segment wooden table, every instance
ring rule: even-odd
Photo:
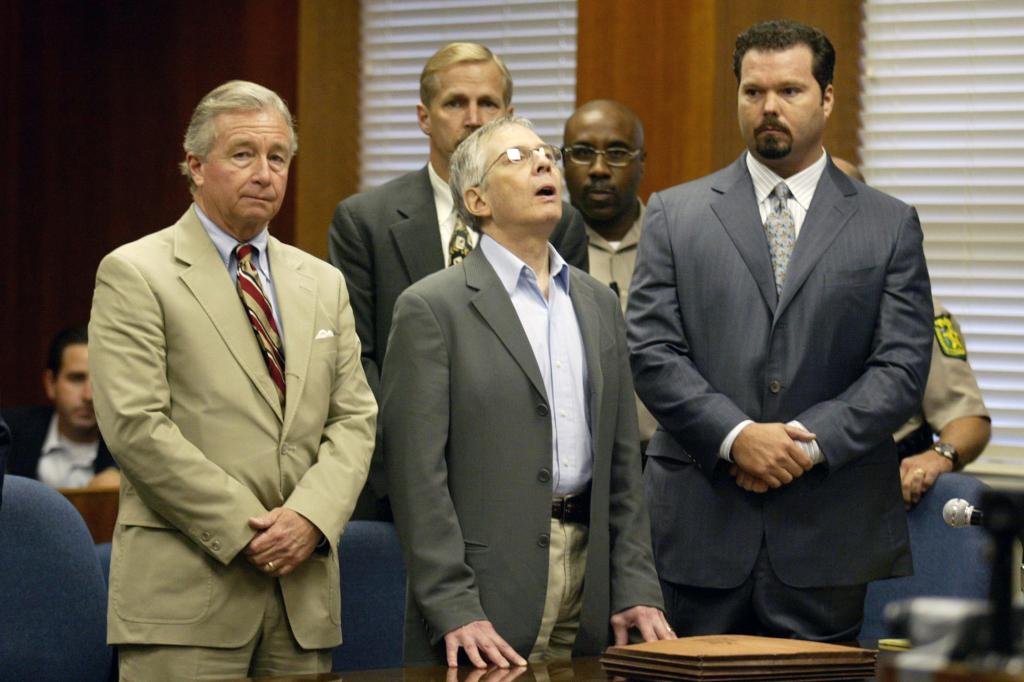
[[[263,682],[478,682],[575,682],[606,682],[624,679],[606,674],[600,664],[598,657],[584,657],[565,661],[560,661],[547,664],[532,664],[524,668],[479,670],[463,667],[454,670],[441,666],[414,667],[324,674],[266,678],[246,678]]]
[[[111,542],[118,512],[119,498],[119,490],[117,486],[110,487],[74,488],[62,488],[57,490],[67,498],[83,517],[95,544]]]
[[[442,666],[429,666],[346,672],[263,678],[245,678],[262,682],[480,682],[577,682],[606,682],[620,678],[609,677],[601,667],[598,657],[585,657],[564,661],[559,661],[548,664],[533,664],[524,668],[476,670],[468,667],[452,669]]]

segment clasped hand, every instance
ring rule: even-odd
[[[735,477],[737,485],[746,490],[757,493],[763,493],[770,489],[778,488],[791,482],[812,468],[813,464],[807,454],[797,441],[808,442],[815,440],[815,435],[795,426],[779,423],[753,423],[742,429],[734,441],[731,452],[734,462],[728,471]]]
[[[249,518],[249,526],[258,532],[243,551],[247,560],[265,574],[277,577],[287,575],[310,556],[322,537],[321,532],[307,519],[293,510],[283,507],[277,507],[258,517]]]

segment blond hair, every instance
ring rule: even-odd
[[[453,42],[439,49],[426,63],[420,77],[420,99],[423,106],[428,106],[440,90],[440,73],[457,64],[493,62],[501,73],[505,107],[511,103],[513,87],[511,75],[504,62],[484,45],[468,42]]]

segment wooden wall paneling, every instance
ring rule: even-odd
[[[579,0],[578,12],[577,105],[599,97],[617,100],[633,108],[644,122],[647,159],[640,194],[645,198],[652,192],[705,174],[711,163],[714,142],[709,135],[715,115],[712,97],[717,70],[714,63],[715,7],[713,0],[651,0],[642,3],[625,0]]]
[[[736,36],[755,22],[773,18],[793,18],[818,27],[828,35],[838,51],[835,79],[836,105],[827,129],[825,144],[830,153],[856,161],[859,120],[859,70],[862,9],[860,0],[652,0],[642,3],[625,0],[580,0],[578,18],[577,103],[600,97],[620,100],[634,108],[646,125],[648,157],[645,179],[641,186],[641,195],[710,173],[732,162],[744,148],[736,120],[736,81],[732,71],[732,53]]]
[[[0,405],[39,403],[45,400],[39,380],[49,339],[62,327],[87,322],[96,268],[102,256],[117,246],[174,222],[190,203],[187,188],[175,165],[183,158],[181,140],[192,109],[203,94],[227,79],[245,77],[277,90],[293,106],[296,101],[297,4],[286,0],[157,1],[140,3],[123,0],[100,3],[17,0],[4,11],[13,18],[4,31],[6,50],[18,49],[11,76],[8,131],[15,131],[8,147],[16,172],[2,174],[3,196],[15,198],[4,207],[5,261],[0,326],[4,330],[0,360]],[[288,199],[272,230],[289,242],[293,236],[293,205]]]
[[[740,135],[736,119],[737,84],[732,68],[732,56],[736,37],[754,23],[772,19],[793,19],[816,27],[825,33],[833,44],[837,54],[833,85],[836,99],[832,114],[826,128],[825,146],[829,153],[858,163],[859,110],[862,4],[861,0],[746,0],[717,0],[718,13],[715,28],[717,33],[715,61],[720,67],[714,90],[715,108],[720,113],[714,120],[713,138],[716,142],[713,168],[720,168],[735,160],[745,146]]]
[[[359,93],[360,79],[359,0],[306,0],[300,4],[299,32],[298,95],[302,116],[299,121],[300,152],[297,158],[297,181],[294,188],[295,222],[295,245],[310,253],[327,259],[327,230],[334,208],[339,201],[359,190]]]

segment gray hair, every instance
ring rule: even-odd
[[[180,171],[188,180],[190,191],[196,190],[187,161],[187,155],[192,154],[205,161],[215,142],[216,132],[215,121],[220,114],[271,110],[279,112],[287,123],[291,134],[290,156],[294,156],[298,150],[297,134],[294,120],[286,104],[278,94],[268,88],[252,82],[239,80],[232,80],[219,86],[204,96],[194,110],[184,138],[183,148],[186,153],[186,160],[179,164]]]
[[[465,190],[472,187],[481,185],[488,160],[484,156],[487,144],[493,135],[502,129],[511,126],[518,126],[533,131],[534,127],[531,121],[523,117],[511,116],[503,116],[495,119],[476,130],[460,144],[452,155],[449,164],[449,186],[452,193],[455,210],[466,226],[479,232],[482,220],[469,212],[463,197]]]

